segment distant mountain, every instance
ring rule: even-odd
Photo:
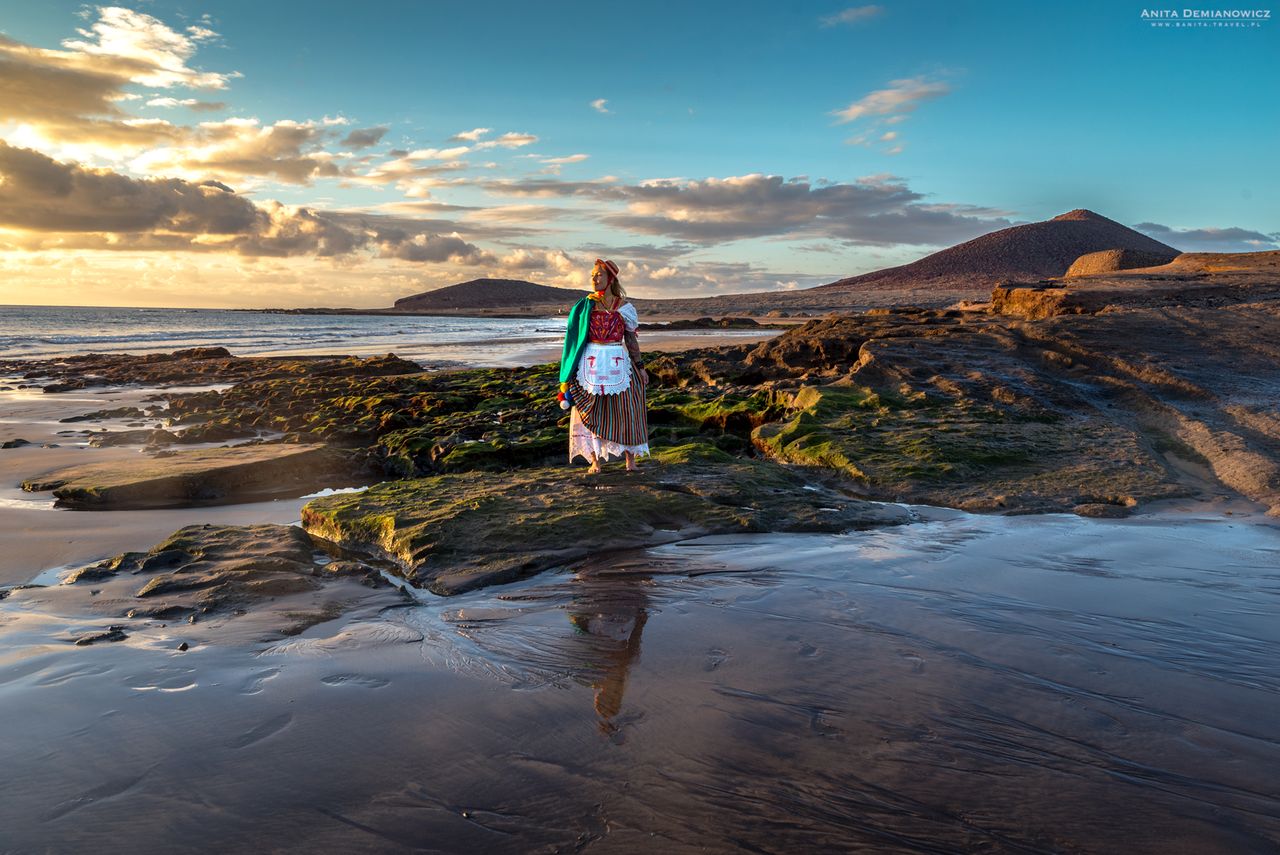
[[[454,311],[472,309],[519,309],[533,305],[562,305],[566,307],[586,295],[584,290],[555,288],[521,280],[490,278],[480,278],[395,300],[394,309],[398,311],[428,312],[433,311]]]
[[[772,312],[810,314],[898,304],[941,306],[960,300],[985,300],[996,283],[1063,277],[1074,262],[1086,254],[1114,250],[1143,255],[1144,263],[1164,264],[1179,256],[1178,250],[1091,211],[1080,208],[1045,221],[1000,230],[931,254],[912,263],[843,279],[821,286],[798,290],[719,295],[703,298],[633,300],[642,314],[686,316],[760,315]],[[554,306],[565,310],[586,292],[552,287],[521,280],[481,278],[397,300],[392,311],[455,314],[537,314]]]
[[[1089,210],[1077,209],[1045,221],[1016,226],[996,231],[932,254],[909,264],[842,279],[809,291],[814,292],[899,288],[905,286],[935,285],[943,289],[957,286],[988,287],[1002,280],[1037,279],[1064,276],[1074,261],[1083,255],[1104,250],[1132,250],[1151,254],[1165,263],[1179,255],[1178,250]]]

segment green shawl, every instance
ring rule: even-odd
[[[566,383],[575,374],[582,349],[588,338],[589,319],[591,312],[591,301],[589,297],[583,297],[572,306],[569,312],[559,376],[559,383]]]

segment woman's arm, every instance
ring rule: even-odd
[[[634,330],[624,330],[624,341],[629,355],[632,361],[639,364],[641,357],[641,351],[637,334]]]
[[[624,320],[624,340],[629,355],[632,361],[639,369],[643,381],[647,384],[648,380],[647,372],[641,365],[641,352],[637,334],[638,322],[638,314],[632,304],[628,303],[619,308]]]

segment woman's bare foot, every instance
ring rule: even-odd
[[[593,457],[590,465],[587,471],[587,474],[600,474],[601,470],[599,458],[597,457]]]
[[[625,452],[624,457],[626,465],[626,472],[634,472],[639,471],[636,462],[634,454],[630,452]]]

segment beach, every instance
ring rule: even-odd
[[[1277,30],[1268,9],[1041,9],[1024,4],[660,4],[398,3],[346,13],[314,3],[9,4],[0,39],[0,855],[232,853],[694,855],[1280,855],[1280,259],[1274,112]]]
[[[59,591],[1,602],[0,697],[13,738],[0,750],[5,844],[9,850],[199,851],[215,840],[224,848],[363,852],[552,850],[587,846],[605,852],[664,851],[1111,851],[1118,836],[1136,853],[1269,852],[1280,835],[1271,771],[1279,759],[1273,710],[1280,685],[1272,611],[1280,534],[1255,520],[1186,508],[1118,522],[1065,516],[982,517],[952,512],[900,529],[844,535],[766,535],[701,539],[595,561],[513,585],[447,598],[417,595],[405,602],[366,589],[342,617],[272,641],[244,617],[213,625],[128,621],[126,641],[80,648],[62,641],[87,620]]]
[[[909,503],[869,503],[881,521],[862,531],[664,535],[653,545],[552,563],[539,575],[442,596],[407,583],[395,561],[364,553],[365,577],[324,570],[351,563],[352,553],[313,554],[322,582],[282,584],[208,611],[137,599],[144,571],[96,572],[62,585],[80,568],[124,552],[148,550],[182,526],[296,526],[311,495],[360,486],[340,481],[272,501],[146,510],[68,510],[14,485],[81,459],[128,461],[141,445],[89,447],[91,435],[165,421],[164,415],[59,421],[88,412],[148,404],[162,387],[111,385],[44,394],[9,376],[1,393],[5,433],[31,444],[1,451],[4,551],[0,572],[0,705],[13,738],[0,751],[0,839],[5,850],[204,851],[208,848],[363,852],[474,851],[1028,851],[1127,852],[1271,852],[1280,844],[1280,805],[1269,779],[1280,752],[1273,709],[1280,693],[1279,638],[1273,624],[1280,531],[1264,506],[1224,490],[1148,503],[1125,519],[1093,519],[1074,514],[986,515]],[[550,348],[506,339],[495,364],[551,360]]]

